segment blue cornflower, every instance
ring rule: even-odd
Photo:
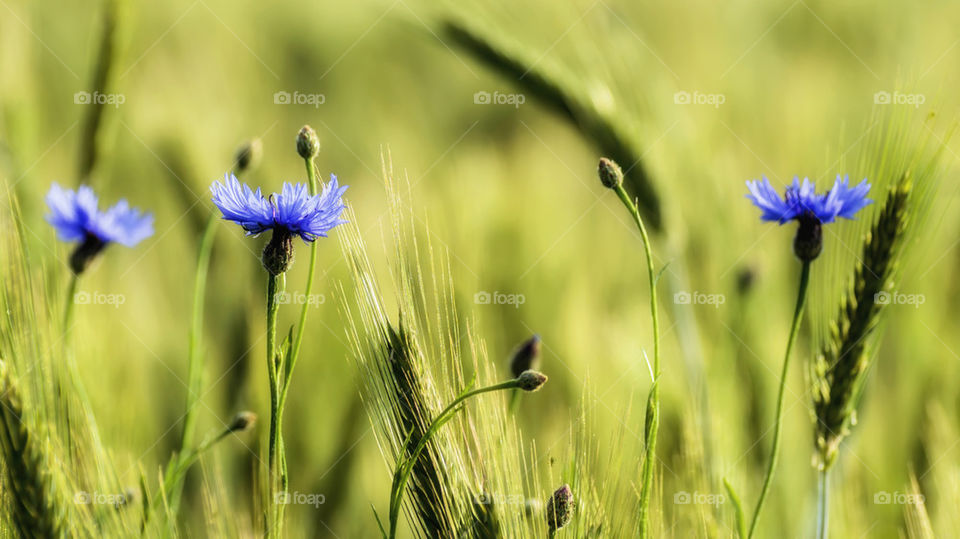
[[[804,177],[802,184],[797,176],[786,189],[782,200],[766,177],[761,181],[746,181],[750,194],[746,196],[758,207],[763,210],[762,221],[776,221],[780,224],[796,219],[806,212],[811,212],[822,223],[831,223],[838,217],[852,219],[859,210],[873,201],[866,198],[871,186],[865,179],[855,186],[850,188],[848,175],[841,178],[838,174],[832,189],[827,194],[817,194],[813,183]]]
[[[148,213],[144,214],[139,209],[130,207],[126,200],[122,199],[105,211],[99,211],[97,196],[89,186],[83,185],[75,191],[64,189],[54,182],[45,198],[50,211],[45,220],[55,227],[59,240],[79,243],[70,260],[71,269],[77,274],[82,273],[89,265],[99,252],[112,242],[131,247],[153,234],[153,216]]]
[[[341,196],[348,186],[339,186],[336,176],[332,175],[330,182],[324,185],[321,193],[311,196],[306,185],[284,183],[280,194],[275,193],[268,198],[263,196],[259,188],[255,191],[245,184],[241,184],[235,176],[227,173],[223,182],[215,181],[211,186],[212,199],[225,218],[238,224],[250,235],[256,236],[268,230],[273,230],[272,239],[264,249],[263,258],[264,265],[274,276],[282,273],[291,266],[293,253],[292,236],[299,236],[305,243],[313,242],[319,237],[326,237],[328,232],[335,227],[346,222],[339,218],[345,207]]]
[[[865,197],[872,186],[865,179],[851,188],[848,177],[838,175],[831,190],[823,194],[817,194],[813,183],[804,177],[802,184],[797,176],[785,191],[782,199],[765,176],[762,181],[755,180],[746,182],[749,191],[748,198],[763,211],[761,219],[765,221],[775,221],[782,225],[788,221],[797,220],[800,224],[794,245],[797,256],[806,261],[814,260],[822,248],[822,234],[821,225],[835,221],[839,217],[853,219],[856,213],[873,201]]]

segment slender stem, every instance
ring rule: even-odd
[[[188,390],[186,402],[186,408],[180,449],[183,454],[193,443],[196,418],[196,407],[202,384],[202,357],[200,352],[202,336],[204,303],[205,291],[212,246],[217,224],[219,220],[216,215],[211,215],[201,240],[196,266],[190,332],[189,336],[188,369]]]
[[[824,467],[819,471],[818,482],[818,503],[817,526],[817,539],[824,539],[828,538],[829,526],[829,467]]]
[[[640,536],[645,538],[650,536],[649,510],[656,456],[656,447],[659,427],[660,405],[660,392],[659,381],[661,373],[659,331],[656,285],[656,276],[649,238],[638,208],[621,185],[616,185],[615,191],[632,216],[640,232],[646,257],[650,296],[650,308],[652,323],[654,345],[653,364],[654,378],[648,401],[645,438],[646,442],[646,452],[643,466],[640,505]]]
[[[741,539],[746,539],[747,535],[746,524],[742,503],[740,498],[729,481],[724,477],[723,482],[725,487],[729,495],[734,508],[737,526],[738,537]]]
[[[295,365],[300,352],[308,310],[310,306],[310,298],[312,291],[317,260],[317,242],[312,242],[310,249],[310,258],[305,293],[305,300],[302,306],[299,321],[294,336],[294,340],[285,370],[283,382],[281,386],[280,409],[282,414],[286,400],[287,394]],[[308,177],[309,191],[312,197],[317,194],[317,182],[315,170],[311,158],[306,158],[305,163]]]
[[[282,292],[282,284],[279,277],[268,273],[266,325],[267,323],[267,351],[266,355],[270,395],[270,421],[268,447],[268,472],[266,484],[267,503],[270,508],[267,533],[270,536],[279,536],[280,532],[277,528],[280,524],[276,501],[277,487],[277,470],[278,466],[277,453],[279,438],[279,385],[276,350],[276,335],[277,315],[279,307],[277,300],[278,294]]]
[[[77,370],[72,348],[72,329],[75,306],[75,298],[79,281],[79,276],[72,272],[66,295],[63,317],[62,332],[63,354],[67,369],[67,375],[74,379],[74,385],[77,379]],[[68,399],[63,397],[64,390],[62,376],[56,376],[55,381],[58,396],[56,400],[64,405],[60,415],[59,428],[63,430],[64,440],[72,455],[73,453],[71,410]]]
[[[87,423],[87,427],[94,442],[99,443],[99,433],[91,402],[80,374],[73,348],[72,340],[76,295],[79,285],[79,275],[72,273],[68,289],[64,311],[63,328],[63,353],[68,375],[72,382],[72,386],[76,394]],[[67,408],[63,411],[64,429],[64,434],[68,448],[75,457],[79,448],[74,446],[73,440],[74,436],[72,416],[73,412],[69,399],[63,397],[61,401]],[[57,391],[61,393],[65,390],[61,385]],[[62,384],[58,379],[57,384]]]
[[[806,300],[806,293],[809,280],[810,262],[805,260],[802,266],[799,286],[795,310],[786,349],[780,381],[776,412],[776,420],[774,430],[774,439],[767,471],[752,519],[749,531],[748,537],[753,537],[758,523],[760,514],[771,485],[778,460],[781,440],[783,416],[783,408],[787,377],[792,348],[796,340]]]
[[[178,483],[180,483],[186,472],[203,454],[234,431],[228,427],[218,433],[214,436],[209,436],[195,448],[188,448],[178,457],[176,461],[171,461],[163,477],[163,490],[164,496],[157,496],[153,498],[148,506],[148,513],[152,513],[156,509],[156,505],[163,499],[172,497],[175,493]]]
[[[197,406],[202,387],[203,376],[201,346],[203,323],[204,300],[209,264],[218,218],[212,214],[209,219],[200,243],[196,265],[188,354],[188,387],[185,405],[185,414],[180,446],[177,457],[181,461],[186,458],[193,443],[197,413]],[[179,503],[182,486],[182,477],[178,477],[178,483],[174,485],[170,495],[172,508],[175,513]]]
[[[288,484],[287,464],[282,433],[283,413],[294,368],[299,355],[305,329],[307,313],[311,303],[310,299],[312,291],[317,260],[317,243],[313,242],[310,248],[310,258],[305,293],[305,300],[302,306],[298,324],[294,333],[293,342],[287,357],[283,360],[284,371],[282,375],[278,375],[278,400],[276,404],[276,419],[275,444],[279,453],[278,460],[281,488],[286,492]],[[309,191],[312,196],[317,194],[317,181],[314,166],[311,158],[304,158],[308,179]],[[280,504],[277,508],[278,516],[278,522],[283,519],[284,506]]]
[[[411,452],[409,459],[399,461],[394,474],[394,479],[391,494],[389,519],[390,523],[389,539],[394,539],[396,536],[398,519],[406,484],[410,474],[420,455],[439,428],[444,423],[451,418],[460,404],[471,397],[484,393],[501,390],[518,388],[518,380],[514,379],[464,393],[454,400],[435,417],[427,428],[415,447]]]
[[[71,279],[68,287],[64,312],[63,324],[64,338],[65,341],[69,340],[71,334],[73,319],[76,292],[78,287],[79,277],[76,273],[71,273]]]

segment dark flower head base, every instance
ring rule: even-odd
[[[130,207],[126,200],[122,199],[105,211],[100,211],[97,196],[89,186],[81,186],[75,191],[64,189],[54,182],[45,198],[50,211],[46,219],[56,230],[58,238],[63,241],[79,243],[70,258],[70,267],[75,274],[80,275],[107,245],[115,242],[130,248],[153,234],[153,216]]]
[[[223,182],[214,182],[211,187],[212,199],[225,219],[240,225],[248,235],[255,236],[269,230],[274,231],[271,240],[264,249],[262,263],[273,276],[285,272],[293,262],[293,237],[298,236],[306,243],[314,242],[318,237],[326,237],[328,232],[335,227],[346,222],[339,218],[345,207],[341,196],[348,186],[339,186],[336,176],[331,175],[331,181],[324,186],[321,193],[311,196],[306,185],[284,183],[280,194],[275,193],[268,198],[263,196],[259,188],[255,191],[245,184],[241,184],[233,174],[226,174]]]
[[[794,242],[794,252],[799,259],[805,262],[813,261],[822,251],[822,225],[833,222],[839,217],[851,219],[864,207],[873,202],[866,197],[871,187],[865,179],[855,186],[850,188],[848,176],[842,177],[838,175],[831,190],[823,194],[817,194],[813,183],[806,178],[801,182],[796,176],[791,185],[787,187],[781,199],[766,177],[759,181],[747,181],[747,186],[750,192],[747,196],[763,212],[761,219],[765,221],[775,221],[781,224],[795,220],[800,224]]]
[[[794,251],[796,255],[801,261],[808,262],[817,258],[822,250],[822,225],[820,220],[810,211],[806,211],[797,218],[799,225],[794,241]]]
[[[264,267],[270,274],[275,276],[284,273],[292,266],[294,259],[294,255],[293,236],[291,232],[282,227],[278,227],[273,230],[271,239],[266,245],[263,250],[261,260]]]

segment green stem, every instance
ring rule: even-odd
[[[277,315],[279,307],[277,300],[278,293],[282,293],[282,282],[278,283],[282,276],[276,276],[268,273],[266,325],[267,323],[267,364],[270,395],[270,420],[268,446],[268,473],[265,485],[270,517],[267,521],[267,535],[272,536],[280,536],[279,528],[280,522],[278,511],[279,504],[275,503],[278,485],[277,476],[279,462],[276,455],[279,445],[279,385],[278,368],[276,352],[276,335]]]
[[[741,539],[746,539],[747,535],[746,523],[742,503],[740,498],[729,481],[724,477],[723,482],[734,508],[737,526],[738,537]]]
[[[312,291],[317,260],[317,242],[312,242],[310,249],[310,258],[305,293],[305,300],[302,306],[292,345],[283,363],[284,369],[282,378],[278,379],[278,386],[279,395],[276,407],[276,446],[279,452],[279,468],[281,488],[286,492],[288,484],[288,476],[282,432],[283,415],[289,388],[293,373],[299,354],[303,338],[308,310],[311,304],[310,298]],[[308,179],[309,190],[311,197],[317,194],[317,181],[314,166],[311,158],[305,158],[305,163]],[[285,507],[281,505],[277,507],[278,521],[282,521]]]
[[[180,447],[177,458],[183,460],[193,443],[197,413],[197,406],[202,387],[203,374],[201,348],[205,291],[211,253],[217,224],[219,220],[216,215],[211,215],[201,240],[196,265],[188,354],[188,387],[185,405],[185,414]],[[174,484],[170,494],[172,511],[176,513],[179,503],[183,477],[179,477],[179,481]]]
[[[774,430],[774,438],[768,468],[752,519],[749,531],[748,538],[754,535],[765,500],[770,488],[778,460],[782,429],[784,400],[788,370],[792,349],[796,340],[806,300],[806,293],[809,281],[810,261],[804,261],[802,266],[799,287],[794,315],[788,340],[783,364],[779,388],[776,413],[776,420]]]
[[[77,274],[71,273],[71,279],[68,287],[64,312],[63,324],[64,338],[65,341],[69,341],[72,330],[73,317],[74,313],[75,297],[78,287],[79,277]]]
[[[414,466],[423,450],[442,425],[452,418],[460,404],[471,397],[481,394],[494,391],[519,388],[518,379],[508,381],[466,392],[459,396],[438,414],[429,425],[415,447],[410,453],[409,459],[405,459],[401,456],[396,468],[391,493],[389,519],[390,529],[389,538],[394,539],[396,536],[398,519],[407,482]]]
[[[817,526],[817,539],[824,539],[828,538],[829,526],[829,467],[824,467],[819,471],[818,482],[818,503]]]
[[[187,471],[206,451],[233,432],[229,427],[221,431],[215,436],[208,436],[197,448],[188,448],[174,460],[170,462],[163,478],[163,496],[155,496],[149,504],[148,515],[152,514],[160,500],[173,497],[178,486],[182,481]],[[171,512],[175,514],[171,507]]]
[[[79,275],[72,272],[67,295],[63,323],[63,353],[68,375],[72,382],[72,386],[75,391],[80,404],[81,411],[86,420],[89,433],[95,443],[99,443],[99,433],[91,402],[80,374],[73,348],[72,340],[75,306],[76,302],[75,298],[79,285]],[[62,414],[66,444],[72,454],[78,458],[79,447],[75,447],[74,440],[74,429],[72,417],[73,411],[69,399],[62,397],[61,401],[65,407]],[[64,389],[61,385],[57,391],[62,394]]]
[[[299,321],[296,329],[292,348],[285,368],[284,379],[281,385],[280,409],[282,414],[286,400],[287,394],[295,365],[300,352],[308,310],[310,306],[310,298],[313,286],[317,257],[317,242],[312,242],[305,293],[305,300],[302,306]],[[314,167],[311,159],[307,158],[305,162],[308,178],[310,196],[317,195],[317,181]]]
[[[654,345],[653,364],[654,378],[649,397],[645,432],[646,450],[642,473],[642,482],[640,502],[640,536],[644,538],[650,535],[649,507],[651,498],[656,456],[656,447],[659,427],[660,409],[660,391],[659,382],[661,373],[659,331],[659,321],[657,304],[656,281],[657,281],[649,238],[644,224],[637,206],[623,188],[621,183],[614,187],[617,195],[631,214],[640,232],[646,257],[648,278],[650,291],[650,308],[652,323]]]

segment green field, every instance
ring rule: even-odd
[[[816,358],[831,342],[831,328],[859,265],[882,286],[876,314],[855,355],[864,367],[828,482],[832,537],[954,537],[960,535],[960,363],[957,184],[956,87],[960,80],[960,6],[947,2],[638,3],[621,1],[509,2],[503,0],[247,3],[216,0],[58,2],[0,0],[0,205],[3,320],[0,327],[0,402],[4,407],[0,533],[5,536],[376,537],[389,521],[393,467],[426,425],[463,390],[511,380],[510,355],[534,333],[543,340],[538,369],[550,380],[534,394],[500,391],[469,399],[424,450],[399,513],[398,536],[547,537],[550,494],[566,483],[573,489],[572,519],[555,537],[738,537],[734,491],[750,524],[772,451],[779,385],[801,269],[792,247],[797,224],[763,223],[744,182],[766,176],[779,191],[797,175],[828,191],[838,174],[870,181],[872,203],[855,217],[823,225],[823,253],[812,263],[808,298],[786,378],[779,462],[754,537],[814,537],[818,530]],[[198,257],[207,222],[219,214],[209,186],[236,168],[237,148],[255,139],[263,152],[239,178],[266,195],[308,178],[296,141],[303,125],[314,128],[322,145],[314,161],[319,180],[346,184],[347,223],[317,241],[314,283],[306,289],[311,248],[299,240],[278,316],[278,346],[306,311],[302,347],[283,416],[283,447],[289,476],[282,528],[272,520],[267,458],[271,409],[267,362],[267,275],[260,258],[270,233],[253,238],[225,219],[215,223],[201,311],[195,306]],[[54,182],[71,189],[87,183],[100,195],[101,210],[121,198],[154,215],[154,234],[134,247],[108,246],[70,289],[72,244],[57,240],[44,199]],[[649,234],[659,313],[659,425],[655,458],[644,451],[655,355],[645,243],[623,202],[598,179],[597,162],[603,155],[619,161]],[[880,273],[863,246],[891,191],[909,181],[911,190],[894,266]],[[178,473],[182,452],[225,430],[241,410],[257,414],[256,425],[218,440]],[[200,389],[191,410],[193,443],[183,444],[190,380]],[[415,388],[388,366],[408,353]],[[648,456],[653,480],[643,495]]]

